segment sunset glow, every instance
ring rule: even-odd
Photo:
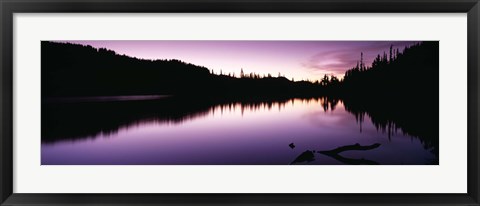
[[[307,79],[313,81],[321,79],[325,74],[332,75],[342,78],[346,70],[352,68],[360,59],[360,55],[362,51],[365,64],[369,66],[377,54],[388,53],[392,44],[394,49],[399,48],[401,52],[405,46],[413,45],[416,41],[192,41],[169,41],[154,40],[142,41],[92,40],[90,41],[66,41],[72,43],[92,46],[96,48],[106,48],[114,51],[119,54],[145,59],[177,59],[185,62],[207,67],[215,73],[232,74],[239,76],[241,69],[247,74],[251,72],[259,74],[276,76],[279,74],[295,81]]]

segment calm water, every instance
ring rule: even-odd
[[[420,137],[408,135],[392,123],[385,127],[374,126],[369,115],[356,115],[346,110],[342,100],[328,101],[324,98],[310,99],[288,99],[279,101],[253,102],[206,102],[191,100],[171,100],[167,96],[157,100],[150,99],[139,101],[100,102],[62,103],[54,104],[46,102],[42,108],[42,140],[41,157],[43,165],[83,165],[87,164],[128,165],[274,165],[300,164],[323,165],[351,164],[438,164],[438,159],[430,146]],[[319,151],[327,151],[350,145],[347,150],[327,155]]]

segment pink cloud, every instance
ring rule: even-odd
[[[405,42],[401,41],[393,42],[367,42],[370,44],[363,44],[360,42],[357,44],[351,44],[349,48],[334,48],[327,50],[320,51],[315,54],[311,56],[304,62],[301,65],[314,73],[328,74],[326,75],[332,74],[338,76],[343,76],[344,72],[348,69],[353,67],[360,61],[361,57],[361,53],[363,52],[363,61],[367,66],[371,65],[372,61],[378,54],[383,55],[383,52],[389,53],[390,45],[393,45],[393,49],[399,48],[400,52],[406,46],[414,44],[416,42]]]

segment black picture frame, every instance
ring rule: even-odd
[[[1,133],[0,142],[0,205],[226,205],[230,204],[235,205],[370,205],[374,204],[397,205],[480,205],[479,194],[479,129],[478,125],[479,89],[479,20],[480,7],[479,0],[335,0],[222,0],[86,0],[82,1],[54,0],[0,0],[1,20],[1,36],[0,40],[1,50],[0,60],[1,66],[0,77],[1,81],[0,106],[1,121],[0,128]],[[13,17],[14,13],[78,13],[81,12],[101,13],[122,12],[136,12],[140,13],[151,12],[183,13],[188,12],[223,12],[254,13],[258,12],[277,13],[295,13],[318,12],[341,13],[415,13],[419,12],[426,13],[467,13],[468,23],[468,155],[468,192],[464,194],[25,194],[13,193],[13,109],[14,105],[13,98]]]

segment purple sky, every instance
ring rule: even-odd
[[[173,41],[153,40],[120,40],[109,41],[103,40],[94,40],[92,41],[68,41],[66,42],[88,45],[98,48],[105,48],[113,50],[117,53],[144,59],[178,59],[190,63],[207,67],[217,73],[221,71],[225,74],[234,73],[238,76],[242,67],[245,73],[255,72],[264,75],[269,73],[276,77],[279,73],[288,78],[296,81],[304,79],[315,80],[321,79],[324,74],[333,74],[341,78],[346,70],[354,66],[360,58],[360,52],[363,52],[366,65],[370,65],[376,55],[388,51],[391,44],[402,51],[405,46],[412,45],[415,41],[205,41],[201,40],[191,41],[177,40]]]

